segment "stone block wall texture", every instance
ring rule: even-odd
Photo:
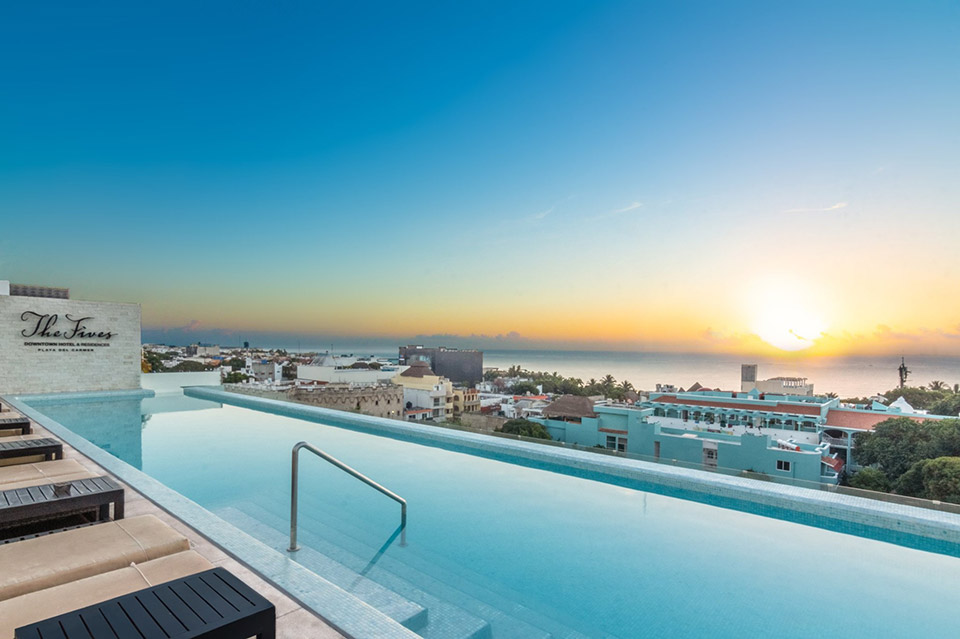
[[[0,296],[0,394],[13,394],[127,390],[140,388],[141,336],[141,310],[139,304],[131,304],[17,296]],[[47,327],[47,336],[36,330],[38,321],[47,324],[45,317],[56,316],[56,321]],[[73,334],[77,326],[83,326],[83,335]],[[83,319],[79,325],[69,319]],[[99,335],[106,333],[112,334],[108,339]]]
[[[505,418],[474,413],[464,413],[459,416],[460,421],[466,426],[485,431],[494,431],[501,427],[508,420]]]
[[[244,384],[229,384],[224,386],[225,390],[252,396],[293,402],[386,418],[401,419],[404,405],[402,387],[394,385],[381,385],[356,387],[322,386],[318,387],[277,390],[260,388]]]

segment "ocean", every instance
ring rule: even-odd
[[[835,392],[841,397],[864,397],[895,388],[898,384],[899,357],[892,356],[832,358],[780,359],[730,355],[638,352],[539,350],[484,350],[484,366],[504,369],[516,364],[530,371],[556,372],[567,377],[578,377],[585,382],[591,378],[599,379],[610,373],[619,381],[628,380],[638,389],[653,390],[657,383],[673,384],[686,389],[698,381],[703,386],[739,391],[741,363],[759,364],[758,377],[762,379],[779,376],[805,377],[814,384],[816,393]],[[934,380],[946,382],[951,386],[960,382],[960,358],[921,356],[907,357],[907,364],[912,372],[908,380],[910,386],[925,385]],[[334,352],[397,358],[397,350],[383,346],[351,348],[337,345]]]

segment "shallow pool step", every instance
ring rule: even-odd
[[[430,618],[424,637],[442,637],[447,635],[433,632],[437,615],[436,602],[489,622],[492,635],[495,639],[518,638],[546,639],[550,637],[582,637],[578,633],[555,621],[544,617],[489,590],[468,582],[462,574],[456,574],[409,553],[413,548],[402,550],[403,561],[389,552],[370,563],[377,550],[372,545],[316,519],[301,507],[300,539],[322,554],[331,557],[396,592],[428,607]],[[285,529],[290,523],[279,512],[248,502],[240,506],[276,530]],[[323,530],[323,535],[314,534],[313,530]],[[464,591],[461,587],[468,587],[471,592]],[[440,570],[440,577],[434,576]]]
[[[494,636],[498,639],[506,637],[553,637],[569,639],[586,639],[586,635],[575,630],[576,622],[568,621],[562,609],[554,609],[545,615],[522,604],[523,596],[478,573],[431,552],[429,548],[413,544],[400,552],[391,550],[377,560],[376,567],[367,574],[390,588],[390,574],[400,575],[421,589],[434,593],[472,614],[490,622]],[[320,552],[330,552],[333,557],[358,571],[364,572],[368,561],[386,537],[374,534],[370,529],[326,513],[321,517],[323,509],[316,497],[301,495],[301,530],[318,532],[316,544],[327,544]],[[272,502],[263,509],[270,513],[274,526],[285,529],[289,525],[286,513],[280,513],[278,505]],[[377,569],[386,571],[386,578],[377,573]]]
[[[304,545],[299,552],[290,554],[290,556],[322,577],[368,604],[411,630],[418,631],[427,625],[428,613],[424,607],[393,592],[372,580],[360,577],[356,572]],[[216,514],[254,537],[275,548],[281,549],[286,547],[288,539],[283,533],[233,507],[219,509]]]
[[[320,539],[302,528],[300,534],[301,549],[293,556],[297,562],[351,592],[349,585],[345,586],[324,572],[332,563],[349,572],[354,581],[372,581],[403,597],[418,603],[427,610],[425,626],[413,629],[425,639],[492,639],[491,629],[488,622],[463,610],[455,605],[419,588],[400,577],[390,574],[389,579],[384,581],[380,572],[375,579],[369,574],[365,577],[345,566],[340,560],[345,559],[348,565],[359,566],[365,563],[363,559]],[[287,534],[277,529],[288,525],[282,519],[253,503],[245,503],[238,506],[251,514],[246,519],[251,522],[247,530],[256,537],[275,548],[285,548],[288,541]]]

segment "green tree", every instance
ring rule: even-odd
[[[945,456],[926,461],[923,470],[924,497],[932,499],[953,503],[960,503],[960,457],[949,457]]]
[[[924,451],[929,440],[929,432],[918,422],[905,417],[899,417],[886,420],[876,425],[873,431],[857,434],[854,439],[854,457],[861,466],[877,465],[887,477],[894,480],[904,473],[915,463],[926,457]]]
[[[880,492],[888,492],[891,487],[890,481],[884,473],[876,468],[870,467],[866,467],[861,469],[849,479],[849,485],[856,488]]]
[[[924,497],[924,468],[930,460],[924,459],[912,465],[909,470],[899,477],[894,484],[894,489],[896,493],[909,496],[920,497]]]
[[[929,383],[928,389],[932,391],[941,391],[948,390],[948,386],[945,382],[938,380],[934,380]]]
[[[538,387],[532,382],[518,382],[511,387],[511,392],[516,395],[533,394],[538,394]]]
[[[210,370],[214,370],[200,362],[187,360],[179,363],[175,366],[170,368],[162,368],[162,370],[169,372],[198,372]]]
[[[955,503],[960,503],[960,457],[954,456],[943,456],[932,459],[920,460],[898,479],[895,486],[896,492],[900,494]]]
[[[552,438],[547,430],[543,425],[524,419],[511,419],[504,423],[496,432],[500,432],[538,439],[551,440]]]
[[[249,376],[242,373],[238,371],[230,371],[224,378],[224,383],[240,383],[244,382],[249,379]]]
[[[616,387],[616,382],[615,378],[610,374],[606,374],[600,383],[600,389],[605,396],[611,397]]]

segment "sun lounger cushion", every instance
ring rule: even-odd
[[[16,489],[55,483],[59,483],[92,478],[102,476],[102,473],[95,473],[84,470],[82,471],[68,473],[54,477],[37,477],[16,482],[11,482],[0,484],[0,490],[7,490]]]
[[[17,466],[0,467],[0,490],[4,490],[3,485],[9,483],[38,479],[49,478],[48,484],[54,481],[57,476],[73,473],[83,472],[87,470],[77,460],[68,459],[48,461],[16,465]]]
[[[22,435],[11,435],[0,437],[0,442],[5,442],[21,440],[26,440],[39,439],[50,438],[50,435],[44,435],[33,433],[34,434]]]
[[[50,587],[128,566],[131,562],[145,562],[163,556],[189,550],[189,541],[182,535],[151,514],[56,533],[0,546],[0,601]]]
[[[0,602],[0,639],[13,639],[16,628],[104,601],[212,568],[212,564],[194,551],[188,550],[146,562],[29,593]]]

